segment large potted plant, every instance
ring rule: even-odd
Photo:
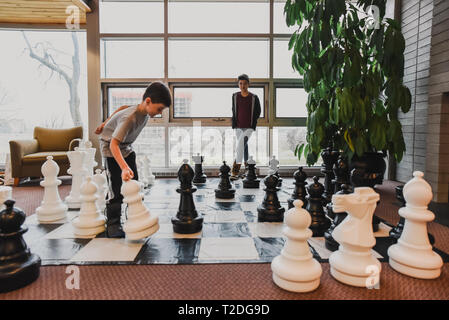
[[[398,22],[392,19],[384,19],[386,0],[360,0],[356,1],[334,0],[288,0],[284,9],[287,25],[299,27],[290,38],[289,49],[293,51],[292,58],[292,65],[303,77],[304,88],[308,93],[307,143],[298,146],[295,152],[299,158],[304,155],[309,166],[315,164],[322,150],[330,146],[348,159],[353,167],[360,166],[367,170],[385,172],[385,163],[383,158],[388,152],[398,163],[402,159],[405,148],[401,124],[398,119],[398,109],[408,113],[411,105],[411,95],[409,89],[403,85],[405,41]],[[366,176],[377,179],[376,184],[383,181],[379,174]],[[366,13],[371,9],[379,15],[374,18]]]

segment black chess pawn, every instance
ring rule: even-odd
[[[403,231],[405,223],[405,218],[401,216],[398,223],[395,227],[391,229],[389,235],[397,241],[400,237]],[[400,201],[401,207],[405,207],[406,206],[406,202],[403,194],[403,190],[404,186],[403,185],[395,187],[395,191],[396,195],[396,199]],[[435,242],[435,238],[432,234],[428,233],[430,243],[433,246]]]
[[[322,237],[325,231],[329,229],[331,223],[329,219],[326,217],[324,209],[325,201],[323,197],[324,190],[324,186],[318,181],[319,179],[316,175],[312,178],[314,182],[309,184],[307,187],[307,192],[308,194],[306,198],[308,202],[306,209],[311,215],[312,221],[310,227],[313,233],[313,237]]]
[[[268,176],[264,179],[264,183],[266,187],[264,188],[265,194],[262,204],[258,206],[257,210],[258,212],[258,222],[283,222],[285,209],[280,204],[277,193],[280,189],[277,187],[278,183],[277,175],[273,174]]]
[[[303,208],[306,208],[307,204],[306,195],[306,184],[307,174],[303,171],[303,167],[301,166],[300,166],[293,176],[295,180],[294,184],[295,186],[293,193],[292,193],[290,198],[287,200],[288,204],[288,208],[290,209],[294,207],[293,202],[298,199],[302,201],[303,203]]]
[[[188,234],[196,233],[202,230],[203,218],[196,210],[193,198],[193,194],[197,189],[192,184],[194,172],[191,166],[184,159],[184,164],[180,168],[178,172],[178,178],[182,185],[176,190],[180,195],[180,202],[178,211],[175,218],[174,216],[171,220],[173,225],[173,229],[175,233]]]
[[[243,181],[243,188],[256,188],[258,189],[260,185],[260,180],[258,179],[257,178],[255,166],[256,164],[254,160],[253,160],[251,156],[247,163],[248,169],[248,171],[244,180]]]
[[[230,174],[231,168],[227,165],[225,161],[223,161],[223,165],[220,168],[220,181],[218,187],[218,189],[215,189],[215,194],[216,198],[225,199],[230,199],[234,198],[235,194],[235,189],[232,188],[232,185],[230,181]]]
[[[334,213],[332,207],[332,202],[328,203],[326,208],[328,213],[328,217],[332,216],[330,229],[326,230],[324,235],[325,239],[325,246],[328,250],[332,251],[336,251],[339,247],[339,243],[335,241],[333,237],[332,238],[332,233],[337,226],[346,218],[347,214],[346,212]],[[346,184],[341,185],[341,190],[335,194],[351,194],[350,186]]]
[[[195,164],[195,174],[193,179],[193,183],[196,184],[202,184],[206,183],[207,176],[204,173],[202,168],[202,164],[204,160],[204,157],[198,154],[195,156],[193,156],[193,160]]]
[[[334,187],[333,182],[335,177],[332,169],[337,160],[339,155],[339,151],[334,151],[329,147],[321,152],[321,156],[323,160],[323,163],[320,171],[324,174],[325,178],[324,183],[324,192],[323,196],[326,200],[326,204],[331,202],[331,198],[334,193]]]
[[[23,234],[28,231],[28,227],[21,227],[26,218],[25,213],[18,208],[14,208],[14,200],[5,200],[6,209],[0,212],[0,292],[8,292],[25,286],[33,282],[39,277],[40,271],[41,259],[36,254],[31,254],[23,238]]]

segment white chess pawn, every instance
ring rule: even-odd
[[[433,251],[428,237],[427,228],[427,223],[434,220],[434,214],[427,209],[430,202],[433,196],[431,187],[423,178],[424,174],[418,170],[413,173],[414,178],[405,184],[403,191],[404,198],[406,202],[406,206],[399,209],[399,215],[405,218],[405,222],[403,231],[397,243],[389,247],[388,252],[390,266],[397,271],[409,276],[422,279],[434,279],[440,276],[443,263],[442,259],[437,253]]]
[[[309,228],[311,221],[311,217],[307,210],[302,208],[303,204],[302,200],[295,200],[293,204],[295,207],[290,209],[287,213],[285,220],[286,226],[282,232],[287,238],[285,245],[280,255],[274,258],[271,264],[271,268],[273,272],[273,281],[280,287],[286,290],[296,292],[307,292],[315,290],[319,285],[322,272],[321,264],[314,259],[309,247],[307,240],[312,237],[312,232]]]
[[[56,162],[52,160],[53,156],[48,156],[46,162],[42,166],[41,170],[44,180],[39,183],[44,189],[44,195],[42,203],[36,210],[37,218],[40,223],[63,223],[66,219],[68,207],[60,198],[58,187],[61,183],[61,180],[57,179],[58,174],[60,169]]]
[[[145,156],[143,162],[144,160],[144,170],[146,173],[147,184],[151,186],[152,185],[153,185],[155,181],[155,177],[152,173],[151,164],[151,162],[148,156]]]
[[[93,171],[96,166],[97,166],[97,162],[95,161],[95,157],[96,149],[92,147],[92,143],[91,142],[87,140],[88,141],[82,141],[81,140],[79,149],[80,151],[84,151],[87,153],[84,160],[84,164],[87,171],[85,175],[93,177]]]
[[[71,151],[67,152],[68,157],[70,164],[70,168],[66,171],[72,175],[72,184],[70,193],[65,199],[69,209],[79,209],[81,206],[81,196],[80,191],[81,185],[84,181],[84,179],[87,174],[87,170],[85,166],[85,158],[88,154],[84,151],[82,151],[76,146],[75,151]]]
[[[98,208],[96,204],[97,196],[97,188],[96,184],[92,181],[92,177],[86,177],[85,182],[81,186],[81,199],[82,203],[80,212],[78,217],[73,220],[72,223],[74,230],[75,235],[82,236],[94,236],[104,231],[106,218],[100,214],[100,210]]]
[[[373,232],[372,223],[372,219],[377,203],[379,196],[371,187],[360,187],[354,189],[354,193],[341,195],[336,194],[332,196],[333,211],[337,213],[347,211],[348,215],[342,223],[335,228],[332,234],[334,239],[340,244],[339,249],[331,254],[329,260],[331,275],[336,279],[346,284],[359,287],[374,287],[379,284],[380,278],[381,264],[374,256],[372,250],[376,242]]]
[[[158,217],[150,215],[149,211],[145,206],[143,202],[143,194],[139,191],[141,190],[140,183],[135,180],[131,180],[122,183],[121,192],[124,198],[123,202],[128,204],[128,218],[124,225],[123,229],[125,232],[127,240],[137,240],[145,238],[153,234],[158,230],[159,230]]]
[[[9,199],[12,199],[12,188],[8,186],[0,186],[0,211],[4,210],[6,207],[4,204],[5,201]]]
[[[97,201],[97,205],[100,211],[101,212],[105,212],[104,211],[106,207],[106,200],[107,184],[107,180],[104,173],[101,169],[96,169],[96,173],[93,177],[92,179],[97,186],[97,192],[96,194],[98,198]]]

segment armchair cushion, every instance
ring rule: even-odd
[[[59,162],[68,162],[67,153],[67,152],[60,151],[56,151],[54,152],[41,152],[29,154],[23,157],[22,160],[24,164],[28,164],[39,163],[46,161],[47,156],[53,156],[53,160]]]
[[[66,129],[51,129],[39,127],[35,127],[34,132],[34,138],[38,140],[39,144],[39,152],[52,151],[50,152],[59,151],[68,151],[70,144],[72,140],[78,138],[82,138],[83,134],[82,127],[77,127]]]

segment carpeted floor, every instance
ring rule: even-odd
[[[215,299],[222,300],[276,300],[280,299],[323,300],[345,299],[350,300],[391,300],[395,299],[414,300],[449,300],[449,263],[444,264],[440,278],[433,280],[420,280],[411,278],[395,272],[386,262],[382,264],[380,289],[356,288],[339,283],[329,274],[329,264],[322,263],[323,272],[320,286],[316,291],[305,294],[290,293],[279,288],[273,283],[270,264],[227,264],[205,265],[153,265],[137,266],[133,265],[117,266],[80,266],[80,290],[66,288],[66,280],[68,276],[65,266],[42,267],[39,279],[27,287],[8,293],[0,294],[0,299],[51,299],[127,299],[134,300],[138,299],[201,300]],[[397,202],[394,195],[394,188],[398,183],[387,181],[377,189],[381,196],[381,202],[375,214],[391,223],[398,223]],[[13,188],[13,196],[18,206],[31,215],[42,199],[43,191],[41,187],[32,184]],[[449,253],[449,228],[433,222],[428,225],[429,232],[436,237],[435,247]],[[69,181],[63,179],[63,184],[60,188],[61,198],[67,196],[70,190]]]

